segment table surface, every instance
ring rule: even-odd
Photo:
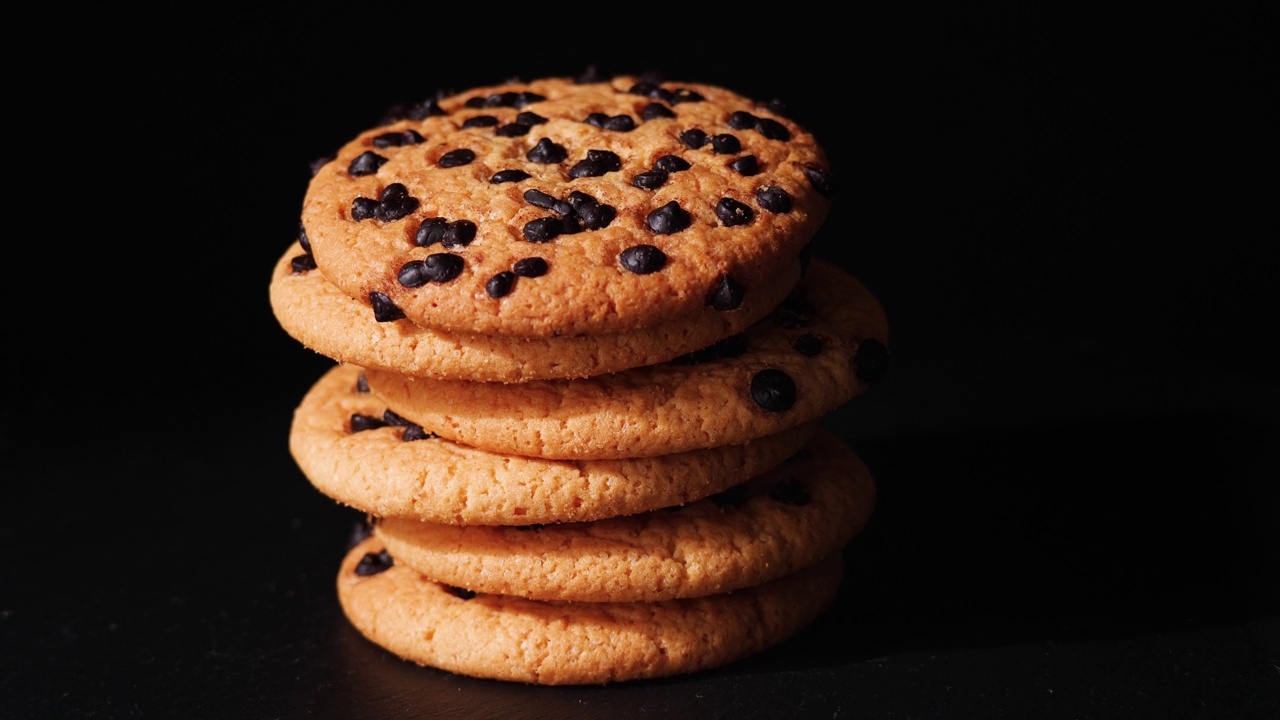
[[[293,408],[330,362],[298,346],[273,321],[265,292],[271,264],[293,235],[309,163],[425,83],[380,83],[393,68],[414,68],[405,47],[375,68],[304,50],[322,41],[313,28],[144,38],[84,73],[46,120],[73,142],[34,144],[32,196],[59,207],[41,267],[20,275],[9,309],[8,389],[0,442],[0,718],[838,718],[842,717],[1261,718],[1280,715],[1280,362],[1270,344],[1279,305],[1271,268],[1258,260],[1274,200],[1243,180],[1260,133],[1261,47],[1242,22],[1211,28],[1231,41],[1217,54],[1168,39],[1153,52],[1115,49],[1113,38],[978,24],[859,32],[876,52],[850,52],[829,42],[787,49],[810,60],[800,79],[762,54],[737,54],[732,36],[668,58],[668,75],[742,86],[749,95],[785,90],[849,181],[815,252],[856,273],[884,302],[891,321],[893,357],[886,380],[824,420],[871,467],[880,493],[870,525],[845,550],[846,578],[834,608],[790,641],[733,665],[682,677],[598,687],[541,688],[462,677],[403,662],[367,642],[343,620],[334,574],[359,515],[315,491],[288,456],[287,434]],[[498,80],[513,71],[490,52],[489,63],[434,67],[434,83],[455,87]],[[549,55],[523,66],[571,75],[579,62]],[[92,179],[64,174],[88,152],[99,161]],[[1188,176],[1188,165],[1220,159],[1237,169]],[[605,54],[608,37],[582,45]]]

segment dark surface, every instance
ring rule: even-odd
[[[1280,304],[1265,249],[1275,244],[1274,167],[1260,168],[1273,55],[1262,18],[1113,22],[1102,31],[1074,18],[942,21],[855,19],[837,29],[771,23],[769,43],[731,27],[693,44],[693,22],[592,34],[587,16],[552,30],[475,38],[446,23],[418,31],[387,10],[324,18],[327,26],[242,24],[208,16],[156,33],[122,16],[78,19],[86,37],[48,34],[45,47],[80,59],[12,78],[26,131],[11,147],[6,277],[8,399],[0,439],[0,716],[19,718],[703,718],[858,717],[1265,718],[1280,712],[1280,374],[1271,341]],[[847,550],[848,578],[836,608],[791,642],[735,665],[686,677],[601,688],[534,688],[459,677],[403,663],[365,642],[342,619],[333,577],[357,515],[317,493],[295,467],[285,446],[292,408],[328,364],[277,327],[266,300],[270,266],[293,236],[310,163],[376,120],[390,104],[519,75],[574,74],[590,61],[616,72],[660,68],[673,78],[724,84],[757,98],[782,97],[827,146],[842,189],[816,252],[855,272],[884,302],[892,324],[893,364],[883,383],[828,418],[875,472],[881,496],[870,526]]]

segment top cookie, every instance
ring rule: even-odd
[[[770,104],[760,103],[721,87],[627,76],[557,77],[482,87],[402,109],[387,124],[362,132],[317,169],[306,191],[301,216],[303,243],[326,278],[383,322],[403,318],[423,327],[451,331],[541,337],[630,331],[694,314],[708,306],[729,312],[797,256],[825,220],[836,184],[822,148],[811,134]]]

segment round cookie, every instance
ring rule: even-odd
[[[405,319],[378,323],[367,305],[345,294],[314,268],[314,261],[296,240],[275,264],[269,288],[271,307],[282,328],[306,347],[340,362],[384,369],[408,375],[493,382],[506,382],[592,376],[666,361],[736,333],[758,321],[784,299],[800,280],[800,261],[793,261],[790,268],[746,295],[738,307],[726,312],[707,307],[694,315],[659,326],[611,334],[520,337],[434,330],[415,325]]]
[[[553,459],[598,459],[654,456],[744,442],[780,432],[818,418],[861,393],[884,372],[887,362],[887,321],[877,300],[857,279],[833,265],[814,258],[793,295],[761,322],[704,350],[666,363],[588,378],[505,384],[418,378],[368,368],[368,385],[395,413],[459,443],[494,452]]]
[[[519,525],[593,520],[683,504],[729,488],[780,464],[803,447],[818,428],[813,422],[753,442],[648,458],[587,461],[546,460],[485,452],[438,437],[420,427],[408,426],[365,388],[360,367],[338,365],[326,372],[305,395],[295,412],[289,435],[289,448],[300,469],[315,487],[334,500],[377,516],[400,516],[418,521],[452,524]]]
[[[803,570],[761,585],[729,593],[654,603],[572,603],[537,601],[500,595],[474,594],[435,581],[396,561],[372,536],[355,545],[343,559],[336,583],[339,601],[352,626],[373,643],[410,662],[471,676],[541,685],[587,685],[666,677],[723,666],[764,650],[794,636],[829,608],[839,589],[844,564],[837,554]]]
[[[316,169],[303,198],[301,228],[319,269],[341,291],[364,304],[378,322],[404,318],[422,327],[458,332],[541,337],[624,332],[736,306],[798,256],[826,218],[837,185],[815,136],[784,115],[777,103],[761,103],[721,87],[622,75],[614,77],[553,77],[481,87],[427,101],[359,134]]]
[[[733,591],[789,574],[838,551],[862,530],[870,514],[876,493],[868,470],[852,450],[825,430],[803,451],[776,468],[721,493],[684,506],[589,522],[519,527],[466,526],[426,523],[410,518],[385,517],[375,520],[373,531],[396,560],[440,582],[475,592],[578,602],[653,602]]]

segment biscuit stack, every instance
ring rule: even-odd
[[[300,236],[278,260],[270,285],[271,306],[282,327],[303,345],[336,361],[299,403],[289,438],[292,455],[315,489],[367,515],[370,530],[339,563],[337,594],[348,620],[369,640],[407,660],[461,674],[536,684],[591,684],[668,676],[722,666],[788,639],[819,616],[834,599],[843,573],[840,551],[866,523],[876,494],[867,467],[820,423],[825,414],[860,394],[884,372],[888,329],[882,309],[857,279],[807,252],[826,216],[836,187],[821,146],[777,104],[759,103],[722,88],[645,76],[606,77],[590,71],[579,76],[508,82],[400,107],[316,166],[303,203]]]

